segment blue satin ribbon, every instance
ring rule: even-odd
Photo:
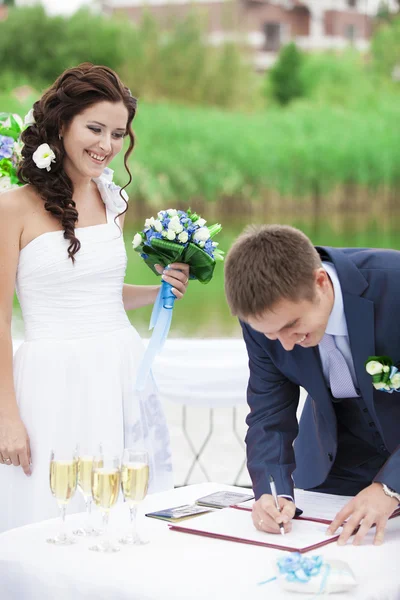
[[[154,305],[150,321],[149,329],[154,331],[145,351],[137,373],[136,385],[136,389],[140,391],[144,389],[148,377],[150,373],[155,356],[162,350],[170,329],[174,304],[176,298],[172,292],[172,285],[163,281]]]

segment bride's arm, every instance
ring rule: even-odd
[[[145,306],[153,304],[157,296],[160,286],[158,285],[154,286],[146,285],[141,286],[137,285],[124,284],[123,289],[123,300],[125,311],[132,310]]]
[[[19,198],[20,190],[0,193],[0,463],[17,466],[21,465],[26,474],[30,475],[30,453],[29,440],[23,423],[20,417],[16,399],[13,375],[13,356],[11,326],[14,290],[20,247],[20,239],[22,231],[22,221]]]

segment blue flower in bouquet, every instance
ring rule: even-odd
[[[13,151],[15,142],[13,138],[8,136],[0,135],[0,159],[8,159],[12,158],[13,154]]]

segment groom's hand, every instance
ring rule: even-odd
[[[344,545],[356,529],[358,530],[353,541],[353,545],[359,545],[367,533],[374,524],[376,525],[374,540],[374,545],[380,545],[383,541],[385,528],[389,517],[397,507],[398,503],[397,499],[387,496],[384,492],[381,483],[373,483],[358,494],[349,502],[345,506],[336,516],[326,532],[332,536],[341,525],[347,521],[338,540],[338,545]]]
[[[296,508],[294,503],[290,500],[286,498],[280,497],[278,499],[280,511],[277,510],[272,494],[264,494],[254,503],[252,511],[252,517],[254,525],[258,530],[270,533],[280,533],[280,529],[279,524],[283,523],[285,533],[290,532],[292,527],[291,521],[294,517]]]

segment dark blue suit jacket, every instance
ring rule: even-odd
[[[327,478],[337,451],[337,421],[330,392],[324,379],[318,347],[306,348],[296,345],[292,351],[285,351],[279,341],[271,341],[245,323],[241,323],[249,357],[250,376],[247,395],[251,413],[247,416],[248,432],[246,437],[248,466],[256,498],[265,493],[270,493],[268,478],[270,474],[274,476],[278,493],[293,495],[293,478],[296,487],[308,489],[319,485]],[[375,391],[363,364],[370,355],[389,355],[395,364],[400,363],[400,251],[352,248],[344,249],[318,247],[321,258],[334,264],[340,281],[352,355],[361,395],[390,455],[375,479],[400,492],[400,394]],[[296,417],[300,385],[309,393],[299,424]]]

